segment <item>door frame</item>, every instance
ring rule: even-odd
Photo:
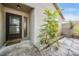
[[[22,38],[22,16],[17,14],[10,13],[6,12],[5,15],[6,13],[6,41],[10,40],[9,39],[13,39]],[[9,17],[10,15],[20,17],[20,26],[19,30],[20,28],[20,33],[18,34],[12,34],[15,36],[20,35],[17,37],[12,38],[14,37],[10,38],[9,38],[9,34],[10,36],[9,31]],[[11,34],[11,36],[12,36],[12,35]]]
[[[30,18],[26,16],[23,16],[22,19],[22,39],[26,40],[25,39],[27,40],[30,39]],[[25,38],[24,33],[24,21],[25,19],[23,18],[27,18],[26,19],[27,24],[26,22],[27,26],[26,24],[27,27],[27,36]]]

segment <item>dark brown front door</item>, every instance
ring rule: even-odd
[[[6,13],[6,41],[14,40],[15,39],[23,37],[22,36],[22,16],[14,14],[8,13]]]

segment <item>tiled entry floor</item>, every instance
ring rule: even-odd
[[[34,49],[32,44],[26,41],[24,41],[20,43],[9,46],[1,49],[0,51],[0,55],[4,55],[9,56],[7,55],[15,56],[19,56],[32,55],[39,55],[42,54],[40,55],[49,56],[79,56],[79,39],[76,39],[64,37],[64,38],[59,41],[61,42],[58,48],[58,50],[55,50],[53,46],[52,46],[49,48],[45,50],[40,52],[40,54],[38,53],[39,52],[35,49]]]

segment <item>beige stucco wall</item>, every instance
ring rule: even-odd
[[[4,19],[3,15],[4,16],[3,12],[4,14],[4,8],[0,3],[0,47],[4,42],[5,36],[4,32],[5,33],[4,23],[5,23]]]
[[[70,36],[71,35],[70,30],[69,23],[67,22],[68,23],[63,23],[62,26],[62,30],[61,34],[63,34],[67,36]]]
[[[73,29],[71,33],[70,26],[70,25],[68,21],[62,24],[62,34],[66,35],[64,36],[69,36],[73,34],[74,36],[78,36],[77,35]],[[79,20],[75,20],[74,22],[73,20],[74,26],[74,27],[77,26],[79,27]],[[79,37],[79,34],[78,35]]]

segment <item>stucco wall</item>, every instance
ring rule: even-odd
[[[4,32],[5,33],[4,23],[5,23],[4,19],[3,15],[4,17],[4,8],[0,3],[0,47],[4,42],[5,36]]]
[[[69,22],[65,22],[67,23],[62,24],[62,34],[66,36],[71,36],[73,33],[74,36],[79,36],[79,34],[77,35],[77,33],[75,33],[75,31],[73,29],[71,33],[70,26]],[[73,21],[74,25],[74,27],[77,26],[79,26],[79,20],[75,21],[77,20]]]
[[[62,25],[62,30],[61,34],[68,36],[72,35],[71,34],[70,32],[72,32],[70,30],[69,23],[65,23],[63,24]]]

